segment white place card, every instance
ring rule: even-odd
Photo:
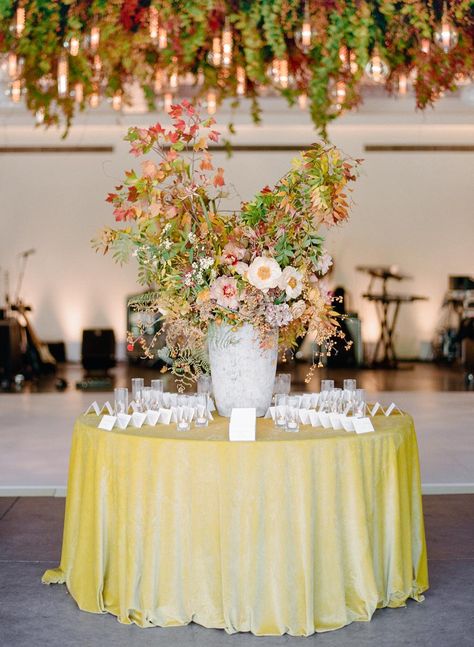
[[[336,413],[330,413],[329,416],[329,420],[330,418],[331,425],[334,430],[338,430],[343,428],[340,418],[340,414]]]
[[[103,416],[98,426],[99,429],[109,430],[108,431],[112,430],[115,424],[117,419],[116,416],[108,415],[103,415]]]
[[[159,411],[159,422],[168,425],[171,423],[172,412],[171,409],[160,408]]]
[[[318,414],[320,422],[323,427],[327,429],[332,427],[331,421],[328,413],[320,411],[319,410]]]
[[[256,408],[233,408],[231,414],[229,425],[229,441],[255,441],[256,429]]]
[[[112,416],[114,415],[114,411],[110,403],[111,402],[106,401],[104,405],[102,407],[100,412],[102,413],[105,411],[108,415]]]
[[[146,413],[136,412],[135,410],[131,416],[131,425],[137,428],[141,428],[143,425],[146,419],[147,415]]]
[[[311,408],[315,408],[318,404],[320,395],[319,393],[314,393],[312,394],[311,395]]]
[[[350,432],[354,432],[355,430],[353,422],[354,418],[346,415],[341,415],[340,417],[340,421],[344,430]]]
[[[386,410],[385,412],[385,416],[389,416],[395,411],[396,411],[400,414],[402,413],[401,411],[396,404],[392,402]]]
[[[129,403],[129,411],[134,412],[136,412],[140,410],[140,407],[138,403],[133,400]]]
[[[365,433],[374,432],[375,430],[371,421],[369,417],[362,417],[358,418],[353,416],[352,420],[354,427],[354,429],[357,434],[361,434]]]
[[[348,403],[345,407],[343,413],[344,416],[347,416],[349,412],[352,408],[352,404],[350,403]]]
[[[84,413],[84,415],[86,415],[92,412],[93,412],[98,416],[100,415],[101,411],[97,401],[94,401],[87,409]]]
[[[309,413],[310,422],[313,427],[318,427],[322,426],[320,420],[318,411],[312,410]]]
[[[160,416],[159,411],[149,410],[146,413],[146,423],[150,425],[154,426],[158,423],[159,417]]]
[[[310,424],[310,419],[309,414],[310,412],[308,408],[300,408],[299,411],[299,416],[301,424],[306,425]]]
[[[381,410],[383,414],[384,411],[380,403],[377,401],[373,406],[371,410],[369,407],[368,407],[370,415],[373,416],[375,416],[378,411]]]
[[[117,427],[121,429],[126,429],[130,422],[132,416],[131,415],[122,413],[118,413],[116,417],[117,418],[116,423],[116,427]]]

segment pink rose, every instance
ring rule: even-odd
[[[211,298],[216,300],[218,305],[234,310],[238,309],[239,301],[239,297],[236,279],[229,277],[223,276],[216,279],[212,284],[210,288],[210,294]]]

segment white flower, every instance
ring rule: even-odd
[[[303,282],[302,284],[303,275],[299,272],[292,266],[289,266],[284,269],[282,273],[278,284],[280,288],[286,292],[286,296],[290,299],[298,297],[301,293],[303,288]]]
[[[315,266],[316,271],[322,275],[326,274],[333,263],[332,257],[330,256],[328,252],[324,249],[318,260]]]
[[[233,243],[227,243],[222,251],[221,262],[227,265],[236,266],[237,262],[242,260],[245,255],[245,248],[239,246]]]
[[[212,299],[215,299],[220,306],[234,310],[238,309],[239,301],[238,289],[236,279],[230,277],[222,276],[214,281],[210,287],[210,295]]]
[[[277,327],[288,325],[293,319],[293,317],[288,304],[282,304],[276,305],[270,304],[267,308],[265,316],[266,321],[272,326]]]
[[[248,270],[249,266],[246,262],[238,261],[233,267],[238,274],[245,277],[246,274]]]
[[[256,257],[250,265],[247,272],[247,279],[252,285],[264,291],[278,286],[279,280],[282,273],[279,265],[273,258],[267,257]]]

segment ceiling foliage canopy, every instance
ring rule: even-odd
[[[461,85],[472,82],[474,67],[474,0],[443,2],[437,0],[377,1],[307,0],[101,0],[86,1],[22,0],[15,2],[0,0],[0,87],[14,103],[24,102],[40,124],[65,123],[68,128],[77,111],[109,102],[112,110],[122,110],[139,91],[151,109],[168,109],[178,96],[201,96],[211,115],[226,97],[236,103],[245,97],[250,99],[253,119],[260,120],[259,97],[277,93],[310,112],[313,122],[324,135],[327,123],[359,105],[364,84],[380,85],[393,94],[413,93],[420,110]]]

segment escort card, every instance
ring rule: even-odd
[[[101,409],[101,413],[105,411],[111,416],[115,415],[114,414],[114,411],[111,405],[107,400]]]
[[[357,434],[361,434],[365,433],[374,432],[375,430],[371,421],[369,417],[362,417],[358,418],[353,416],[352,420],[354,427],[354,429]]]
[[[256,408],[233,408],[231,414],[229,425],[229,441],[255,441],[256,427]]]
[[[354,425],[353,422],[354,418],[346,415],[341,415],[340,418],[341,424],[345,431],[351,432],[355,431]]]
[[[315,408],[318,404],[320,395],[318,394],[320,393],[315,393],[311,394],[311,408]]]
[[[336,413],[330,413],[329,416],[332,428],[335,430],[341,429],[343,428],[342,424],[340,420],[340,414]]]
[[[132,400],[129,405],[129,411],[130,409],[132,413],[135,412],[139,412],[140,408],[140,405],[136,402]]]
[[[115,424],[117,419],[115,416],[109,415],[103,415],[103,416],[98,426],[98,428],[110,431],[111,430],[112,430]]]
[[[171,421],[172,413],[171,409],[167,409],[161,408],[159,410],[159,422],[163,423],[164,424],[169,425]]]
[[[99,416],[101,411],[97,401],[94,401],[87,409],[84,413],[84,415],[86,415],[92,412],[93,412],[98,416]]]
[[[154,426],[156,425],[158,421],[160,416],[159,411],[148,410],[146,413],[146,423],[150,425]]]
[[[396,411],[400,414],[402,414],[401,410],[400,410],[396,404],[392,402],[386,410],[385,412],[385,416],[389,416],[390,415],[395,411]]]
[[[380,403],[378,402],[376,402],[373,406],[371,411],[369,407],[369,412],[371,416],[375,416],[378,410],[380,409],[382,412],[383,413],[384,411]]]
[[[330,419],[329,414],[325,412],[319,411],[318,413],[320,422],[323,427],[326,428],[332,428],[331,420]]]
[[[126,429],[131,420],[132,416],[127,414],[122,413],[118,413],[116,417],[117,418],[116,422],[116,426],[121,429]]]
[[[303,425],[307,425],[310,424],[310,418],[309,416],[310,412],[308,408],[300,408],[299,411],[299,415],[300,421]]]
[[[135,410],[131,416],[131,422],[133,426],[137,428],[141,428],[143,425],[147,417],[147,413],[136,412]]]
[[[319,427],[322,425],[321,424],[318,411],[312,410],[309,413],[310,421],[312,426],[315,427]]]

